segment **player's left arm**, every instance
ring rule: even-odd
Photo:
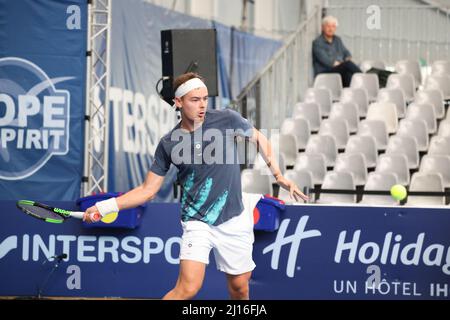
[[[253,133],[250,139],[257,147],[257,148],[276,180],[279,185],[290,192],[290,197],[297,201],[300,199],[307,201],[310,198],[303,193],[302,193],[298,187],[294,182],[287,179],[283,176],[276,159],[276,155],[274,154],[272,146],[269,140],[260,132],[255,128],[253,128]]]

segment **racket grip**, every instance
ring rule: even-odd
[[[70,216],[77,219],[83,219],[84,212],[72,211]]]

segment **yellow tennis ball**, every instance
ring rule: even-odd
[[[108,214],[104,216],[101,220],[103,223],[107,223],[108,224],[113,222],[117,219],[118,215],[118,212],[114,212],[109,214]]]
[[[407,194],[407,192],[406,188],[402,185],[397,184],[397,185],[392,186],[391,190],[390,191],[392,197],[396,200],[400,201],[406,198]]]

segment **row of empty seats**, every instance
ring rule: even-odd
[[[442,192],[444,189],[443,176],[433,168],[430,172],[417,172],[413,174],[409,191],[431,191]],[[268,183],[270,176],[259,174],[256,170],[246,169],[242,173],[242,182],[246,192],[266,194],[273,194],[272,185]],[[364,190],[371,191],[388,191],[394,185],[400,183],[396,174],[391,172],[370,172]],[[355,190],[353,175],[345,171],[331,171],[326,173],[322,187],[324,189],[340,189]],[[294,181],[302,190],[314,188],[314,179],[313,175],[310,171],[302,170],[287,170],[284,175],[288,179]],[[330,204],[335,203],[356,203],[356,195],[334,194],[323,193],[317,202]],[[383,205],[394,205],[399,204],[390,195],[363,195],[360,204]],[[445,197],[409,196],[406,203],[408,205],[445,205]],[[287,202],[293,202],[288,191],[281,188],[277,197]],[[446,162],[450,162],[448,158],[444,157]],[[268,190],[265,186],[270,186]],[[435,161],[433,158],[429,161]]]
[[[413,174],[409,191],[430,191],[441,192],[444,190],[442,180],[442,176],[438,173],[431,173],[417,172]],[[382,172],[370,172],[368,181],[365,186],[364,190],[373,191],[387,191],[394,185],[398,183],[398,179],[394,173]],[[355,190],[351,173],[346,172],[328,172],[325,178],[324,184],[321,186],[325,189],[344,189]],[[408,196],[406,205],[416,206],[421,205],[445,205],[445,199],[443,196],[439,197],[419,196]],[[399,203],[388,195],[363,195],[362,200],[358,203],[362,204],[381,205],[395,205]],[[356,195],[329,194],[323,193],[318,202],[330,204],[333,203],[356,203]]]
[[[450,99],[450,75],[429,75],[423,87],[418,87],[412,74],[400,74],[394,73],[389,75],[386,86],[386,89],[401,89],[404,95],[404,99],[408,103],[414,100],[414,96],[417,89],[434,90],[438,90],[442,92],[444,99]],[[371,73],[355,73],[352,78],[350,84],[350,89],[355,89],[362,88],[366,90],[368,102],[372,102],[377,100],[380,89],[379,82],[377,74]],[[319,89],[330,89],[332,101],[340,101],[344,90],[342,84],[342,80],[339,74],[335,73],[318,74],[314,82],[314,88]],[[328,110],[321,110],[326,115]]]
[[[450,113],[445,110],[445,100],[450,97],[450,71],[444,63],[433,65],[434,70],[425,83],[432,83],[428,79],[437,79],[436,86],[426,85],[422,88],[415,83],[422,81],[419,75],[409,71],[414,70],[413,64],[406,67],[401,62],[395,67],[399,73],[390,75],[386,88],[379,89],[377,74],[354,74],[350,88],[341,88],[339,75],[327,74],[316,76],[315,87],[307,90],[303,100],[294,107],[292,117],[283,122],[280,133],[271,138],[273,145],[279,146],[280,166],[286,177],[295,181],[299,186],[311,188],[318,186],[327,189],[348,189],[353,190],[357,187],[367,190],[389,190],[392,185],[397,184],[409,186],[409,190],[442,191],[450,187]],[[258,158],[253,169],[243,170],[243,187],[247,192],[274,193],[271,185],[274,181],[263,160]],[[318,202],[327,203],[345,202],[356,203],[355,195],[332,194],[322,193]],[[408,205],[426,204],[445,204],[445,197],[416,197],[408,197]],[[387,205],[396,203],[390,196],[364,195],[361,202]],[[279,197],[289,201],[289,194],[280,189]],[[406,71],[401,72],[402,65]]]

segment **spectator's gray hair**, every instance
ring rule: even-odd
[[[336,24],[334,25],[338,26],[338,21],[336,17],[329,15],[325,17],[322,20],[322,25],[331,24]]]

